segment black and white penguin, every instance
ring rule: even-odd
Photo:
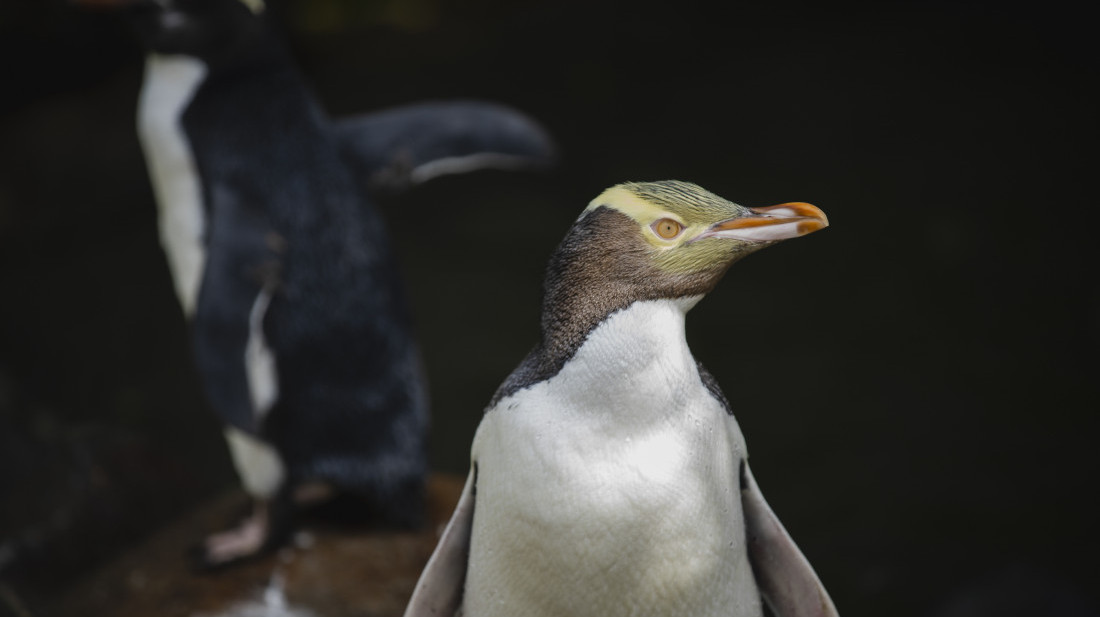
[[[204,564],[224,564],[276,545],[287,536],[296,501],[337,490],[358,496],[381,523],[416,525],[422,517],[428,411],[425,380],[405,298],[383,220],[373,205],[368,186],[414,183],[436,175],[487,166],[547,163],[553,155],[551,142],[539,125],[516,111],[485,103],[422,104],[337,123],[326,117],[265,21],[262,0],[83,0],[98,7],[111,4],[125,8],[149,52],[139,106],[138,128],[159,210],[160,235],[179,300],[191,326],[198,370],[209,401],[225,423],[225,437],[244,488],[255,499],[251,515],[237,528],[207,537],[200,552]]]
[[[405,616],[447,615],[601,616],[636,615],[760,617],[765,601],[776,616],[836,616],[836,609],[813,570],[764,500],[750,470],[745,442],[728,402],[712,376],[692,357],[685,339],[685,313],[716,285],[732,262],[765,246],[826,227],[826,215],[810,204],[792,203],[766,208],[745,208],[687,182],[668,181],[615,185],[590,203],[550,259],[545,281],[540,342],[496,392],[473,439],[471,469],[463,495],[415,589]]]

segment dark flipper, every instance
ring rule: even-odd
[[[513,169],[546,167],[554,161],[555,147],[547,132],[531,118],[513,109],[493,103],[469,101],[415,104],[341,120],[336,123],[337,137],[344,155],[373,188],[398,189],[442,175],[492,168]]]
[[[837,617],[837,610],[813,569],[766,502],[753,477],[746,461],[742,467],[742,484],[741,491],[750,561],[762,595],[772,612],[778,617]]]
[[[212,214],[206,247],[206,264],[192,324],[192,332],[197,369],[202,379],[202,385],[212,407],[223,422],[255,435],[260,433],[259,420],[251,398],[246,356],[252,331],[252,314],[263,289],[276,289],[282,257],[272,247],[276,238],[264,216],[249,206],[244,199],[232,191],[211,189]]]
[[[418,582],[405,612],[405,617],[453,617],[459,614],[466,575],[473,517],[476,470],[471,470],[457,506]]]

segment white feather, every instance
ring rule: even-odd
[[[206,75],[206,66],[199,60],[190,57],[150,54],[147,59],[138,112],[138,133],[145,157],[159,212],[158,218],[161,244],[165,252],[178,298],[186,316],[194,315],[205,261],[203,242],[205,218],[202,202],[202,188],[191,149],[180,123],[180,117]]]
[[[434,178],[450,174],[460,174],[485,169],[514,170],[532,166],[533,162],[531,157],[498,153],[477,153],[469,155],[437,159],[420,165],[411,170],[409,176],[411,181],[415,184],[422,183]]]
[[[477,470],[477,487],[465,602],[465,614],[489,617],[496,615],[623,615],[656,614],[759,616],[761,607],[746,552],[738,479],[738,460],[745,455],[745,444],[736,423],[703,386],[684,336],[684,314],[699,298],[640,302],[605,319],[557,376],[508,396],[486,415],[474,440],[473,460]]]
[[[232,426],[226,426],[224,433],[234,465],[245,489],[251,496],[263,499],[270,499],[285,480],[285,468],[277,452],[272,446],[245,432]]]
[[[264,0],[241,0],[243,4],[244,4],[248,7],[250,11],[257,15],[263,13],[266,7]]]
[[[254,413],[257,420],[262,420],[277,400],[279,392],[275,353],[267,344],[263,330],[263,320],[272,297],[270,290],[263,289],[255,300],[250,312],[249,321],[249,337],[246,344],[244,359],[249,389]]]

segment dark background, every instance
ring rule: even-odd
[[[1017,8],[974,3],[746,4],[542,2],[289,0],[271,8],[322,103],[338,116],[424,99],[486,98],[518,106],[546,124],[562,147],[560,166],[548,174],[483,173],[439,180],[384,204],[413,296],[435,402],[432,462],[440,470],[464,473],[470,440],[487,398],[535,341],[542,266],[573,218],[603,188],[625,180],[687,179],[746,206],[809,200],[829,213],[830,229],[760,253],[737,265],[689,318],[689,341],[731,398],[751,449],[755,473],[772,505],[807,554],[845,615],[1096,615],[1098,597],[1097,466],[1099,301],[1095,271],[1096,59],[1084,15],[1057,1]],[[28,599],[64,590],[68,582],[234,482],[217,423],[202,399],[190,361],[182,318],[157,241],[154,204],[132,125],[143,57],[117,16],[76,11],[60,1],[4,0],[0,13],[0,588]]]

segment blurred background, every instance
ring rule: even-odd
[[[603,188],[626,180],[687,179],[746,206],[808,200],[829,213],[829,230],[757,254],[738,264],[688,319],[688,340],[734,404],[763,491],[847,616],[1096,615],[1100,592],[1097,471],[1100,318],[1095,177],[1097,59],[1089,23],[1066,2],[1017,7],[974,2],[810,3],[603,3],[575,1],[281,0],[268,8],[323,105],[337,117],[428,99],[479,98],[511,104],[542,121],[559,141],[561,164],[550,173],[482,173],[441,179],[382,203],[407,276],[433,389],[432,463],[437,470],[465,474],[472,435],[489,396],[536,341],[542,267],[573,218]],[[119,16],[78,10],[59,0],[5,0],[0,6],[0,584],[29,610],[190,509],[236,485],[218,425],[201,394],[155,226],[155,206],[133,126],[143,55]]]

